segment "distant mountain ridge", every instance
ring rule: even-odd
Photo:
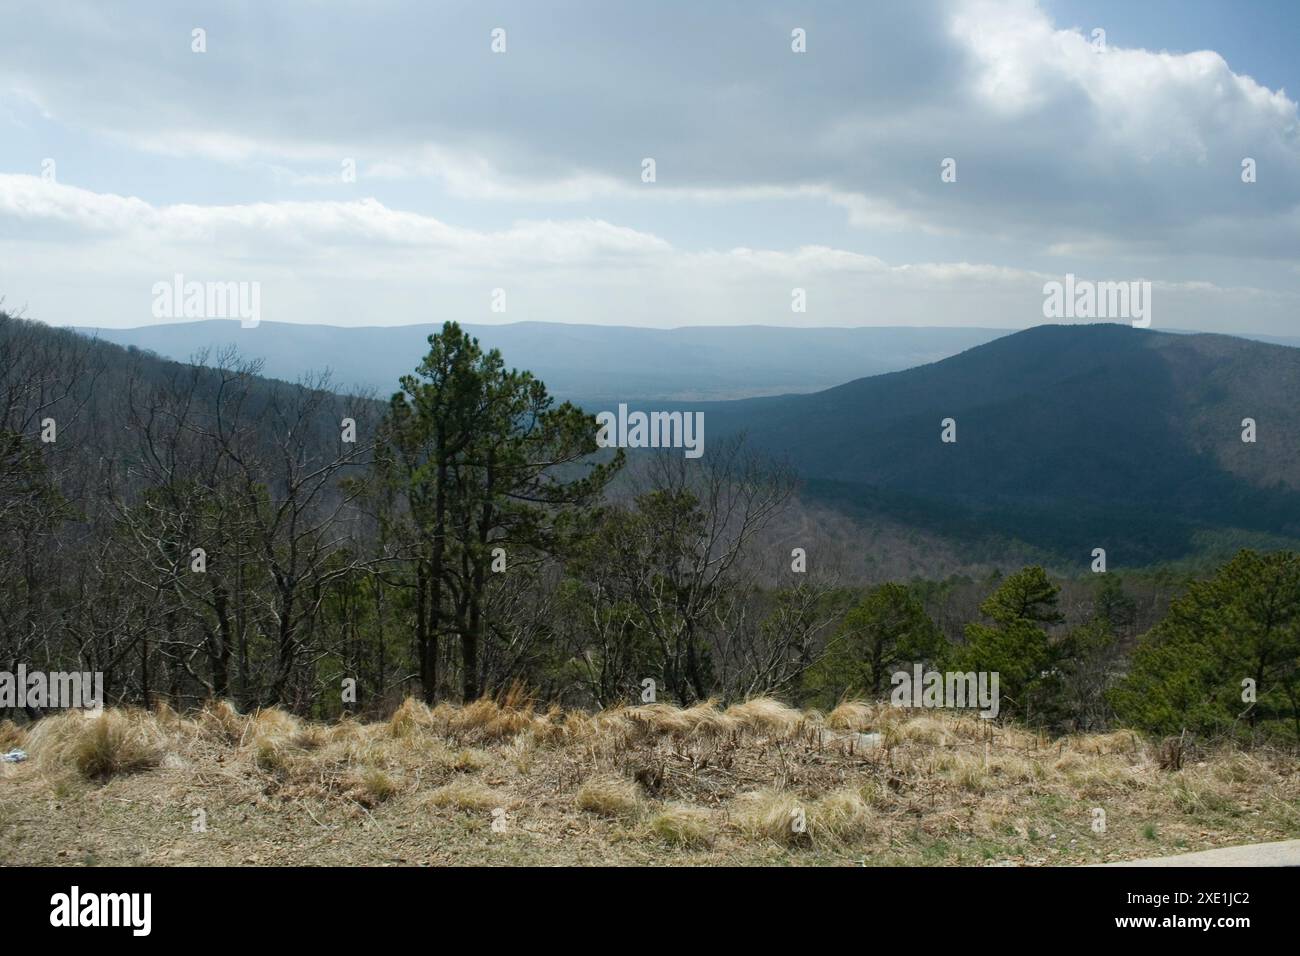
[[[1108,548],[1115,561],[1134,564],[1185,556],[1208,536],[1275,535],[1300,539],[1300,350],[1220,335],[1159,333],[1115,325],[1047,325],[1015,333],[927,366],[857,380],[817,393],[693,405],[705,413],[709,441],[743,429],[760,448],[791,460],[813,492],[845,509],[880,514],[944,532],[1000,533],[1056,553],[1089,554],[1094,547]],[[941,442],[941,421],[955,420],[957,442]],[[1257,441],[1242,442],[1242,421],[1256,421]]]
[[[533,371],[559,397],[585,402],[611,402],[648,399],[691,401],[816,391],[856,378],[932,362],[1007,334],[1007,330],[945,327],[795,328],[764,326],[727,326],[663,329],[523,322],[503,325],[464,324],[485,346],[500,348],[508,365]],[[263,359],[266,376],[293,381],[306,372],[332,368],[338,386],[372,388],[384,399],[397,387],[398,377],[413,370],[427,351],[427,337],[442,324],[358,328],[266,322],[245,330],[236,321],[211,320],[120,329],[78,328],[107,342],[149,350],[182,362],[203,348],[237,347],[243,356]]]
[[[989,330],[774,330],[753,333],[762,346],[743,358],[746,329],[646,330],[525,324],[471,328],[502,349],[508,365],[532,369],[560,395],[580,401],[594,413],[624,400],[637,407],[704,411],[706,444],[743,430],[756,447],[791,461],[803,480],[803,497],[851,519],[844,528],[883,526],[906,530],[965,554],[1034,555],[1062,567],[1087,568],[1094,548],[1105,548],[1111,568],[1224,554],[1241,545],[1300,547],[1300,349],[1224,335],[1156,332],[1119,325],[1048,325],[1006,335]],[[333,331],[316,339],[299,327],[266,323],[249,331],[218,322],[219,329],[158,325],[136,340],[117,332],[100,337],[184,358],[188,341],[233,342],[247,356],[249,342],[299,348],[298,357],[267,350],[304,370],[348,363],[336,378],[345,385],[360,371],[391,367],[394,377],[417,364],[432,326]],[[785,364],[800,376],[837,341],[830,335],[800,349],[795,337],[811,332],[912,332],[875,341],[891,343],[893,361],[913,360],[927,348],[955,348],[954,331],[989,340],[911,368],[872,375],[848,374],[843,383],[814,392],[720,401],[653,397],[693,382],[698,390],[787,385],[770,374],[778,344],[792,356]],[[844,375],[847,366],[882,360],[880,349],[866,356],[846,350],[826,374]],[[957,443],[942,443],[940,422],[955,419]],[[1254,419],[1257,441],[1242,442],[1242,421]],[[296,378],[268,359],[265,375]],[[511,343],[486,335],[504,330]],[[375,385],[381,400],[394,388]]]

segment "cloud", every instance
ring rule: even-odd
[[[261,282],[265,317],[285,321],[398,324],[442,316],[471,321],[589,321],[591,316],[634,325],[740,324],[853,325],[885,322],[1023,327],[1041,322],[1042,284],[1057,275],[973,261],[890,263],[878,257],[824,245],[805,245],[788,250],[753,248],[682,250],[660,236],[594,219],[521,220],[494,230],[462,228],[430,216],[392,209],[377,200],[276,202],[212,206],[190,204],[154,205],[140,198],[103,194],[30,176],[0,175],[0,283],[12,304],[25,303],[33,316],[61,324],[145,325],[153,284],[180,273],[193,280]],[[1158,283],[1161,311],[1185,323],[1191,307],[1218,310],[1249,302],[1254,315],[1293,314],[1299,297],[1196,283]],[[94,288],[93,315],[75,293],[82,283]],[[507,292],[506,313],[490,311],[493,289]],[[793,290],[804,289],[808,311],[792,311]]]
[[[950,4],[787,5],[735,2],[690,6],[504,4],[488,14],[470,1],[416,7],[235,4],[202,11],[147,1],[107,14],[97,3],[75,1],[26,9],[20,28],[0,34],[0,124],[86,153],[60,165],[89,189],[0,175],[0,238],[10,255],[0,274],[12,302],[18,286],[62,321],[79,321],[71,292],[36,288],[37,253],[57,249],[63,265],[122,287],[184,267],[237,277],[256,271],[295,291],[302,320],[380,309],[389,321],[421,320],[401,292],[479,316],[486,289],[508,284],[534,316],[576,321],[986,324],[1018,327],[1039,313],[1043,275],[1149,276],[1189,300],[1179,324],[1223,323],[1222,309],[1251,307],[1258,331],[1287,322],[1278,303],[1293,302],[1300,248],[1300,124],[1294,99],[1262,86],[1209,50],[1176,55],[1109,44],[1103,53],[1078,30],[1060,28],[1032,0],[963,0]],[[790,286],[804,284],[818,312],[789,313]],[[343,160],[356,159],[359,182],[336,194]],[[488,35],[498,25],[508,30],[508,53],[492,54]],[[208,30],[208,53],[190,52],[190,29]],[[807,30],[808,53],[790,52],[790,29]],[[144,181],[125,166],[138,156],[158,174]],[[657,182],[640,181],[642,158],[656,158]],[[1241,182],[1242,158],[1256,160],[1258,182]],[[1180,282],[1214,288],[1199,305]],[[940,181],[943,159],[956,160],[956,182]]]

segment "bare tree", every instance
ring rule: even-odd
[[[662,676],[673,695],[682,703],[709,696],[714,682],[708,657],[714,636],[734,626],[740,604],[742,558],[759,533],[787,502],[795,484],[789,467],[765,459],[748,449],[741,435],[714,444],[702,459],[692,460],[668,452],[652,457],[644,471],[633,478],[635,509],[609,524],[606,544],[609,564],[618,571],[618,592],[638,611],[638,625],[657,647]]]

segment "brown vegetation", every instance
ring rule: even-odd
[[[0,734],[32,755],[26,763],[0,765],[0,863],[408,863],[1085,863],[1300,836],[1300,764],[1292,754],[1227,750],[1199,752],[1171,770],[1162,744],[1128,732],[1049,739],[1024,730],[939,711],[922,714],[859,701],[841,704],[826,719],[762,697],[723,709],[711,701],[683,709],[662,704],[592,713],[554,709],[541,713],[522,700],[433,707],[407,700],[386,722],[310,724],[277,709],[242,715],[220,702],[189,716],[170,711],[109,710],[96,719],[75,711],[44,719],[28,730],[5,724]],[[1106,832],[1094,831],[1095,807],[1106,810]],[[880,734],[880,746],[862,746],[862,733]]]

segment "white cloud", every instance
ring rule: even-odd
[[[222,206],[164,205],[47,182],[31,176],[0,175],[1,283],[12,304],[26,303],[32,316],[62,324],[145,325],[152,284],[178,273],[203,281],[260,281],[267,319],[355,324],[427,321],[431,313],[473,321],[589,321],[594,314],[606,321],[640,325],[733,324],[855,325],[882,322],[1020,327],[1041,322],[1041,287],[1048,274],[979,262],[888,263],[881,258],[823,245],[770,249],[681,250],[656,235],[593,219],[522,220],[497,230],[466,229],[428,216],[391,209],[376,200],[259,203]],[[1198,303],[1217,310],[1248,302],[1257,314],[1294,313],[1298,297],[1177,282],[1157,285],[1179,316]],[[508,290],[506,314],[489,312],[489,292],[496,287]],[[792,289],[807,290],[808,312],[791,312]],[[94,286],[93,312],[76,293],[80,283]]]
[[[1279,303],[1293,302],[1300,245],[1300,125],[1296,103],[1208,50],[1179,55],[1110,45],[1100,54],[1082,33],[1057,27],[1034,0],[962,0],[953,4],[878,4],[805,10],[810,52],[791,55],[784,7],[762,6],[745,18],[722,6],[683,10],[668,24],[656,9],[503,6],[511,53],[493,57],[475,6],[362,11],[293,3],[257,11],[265,30],[222,8],[209,12],[209,54],[189,53],[190,14],[147,2],[107,17],[94,3],[31,7],[19,29],[0,34],[0,121],[9,132],[36,121],[158,164],[163,190],[114,195],[114,159],[94,168],[100,191],[0,174],[0,291],[46,300],[59,321],[82,321],[75,306],[114,301],[40,289],[35,278],[51,271],[38,255],[57,255],[62,276],[77,267],[123,286],[180,268],[268,275],[295,294],[304,321],[358,309],[366,297],[415,322],[401,294],[477,312],[485,289],[509,283],[537,317],[610,322],[961,323],[1014,326],[1035,315],[1044,270],[1210,285],[1213,308],[1172,285],[1168,295],[1189,297],[1184,325],[1221,322],[1223,308],[1254,308],[1259,331],[1288,322]],[[355,158],[360,180],[339,202],[310,198],[336,183],[342,159]],[[221,203],[173,202],[203,195],[205,162],[226,171]],[[810,314],[789,314],[789,285],[810,285]],[[660,180],[650,187],[638,180],[642,156],[657,157]],[[851,229],[783,228],[807,209],[810,222],[846,223]],[[1259,182],[1240,182],[1242,156],[1258,160]],[[940,183],[939,161],[957,159],[958,181]],[[340,285],[381,282],[394,288],[342,294]],[[59,167],[74,172],[100,160],[87,154]],[[1181,263],[1194,260],[1217,275],[1189,276]]]

